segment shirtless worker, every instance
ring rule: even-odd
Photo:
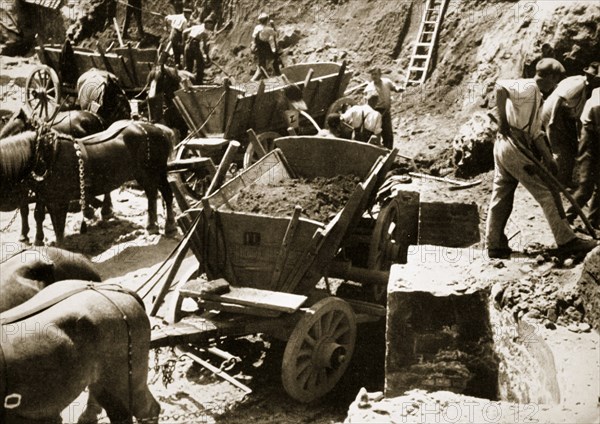
[[[273,21],[269,21],[269,15],[263,12],[258,17],[259,24],[255,26],[252,37],[252,50],[256,56],[257,62],[257,69],[251,80],[256,81],[267,77],[262,70],[266,70],[268,61],[272,61],[275,75],[280,75],[279,63],[276,40],[277,33],[274,27]]]
[[[404,89],[396,85],[388,78],[381,76],[381,71],[378,67],[374,67],[369,70],[371,80],[365,89],[365,93],[373,92],[377,93],[379,100],[375,108],[382,116],[382,137],[383,146],[389,149],[393,149],[393,140],[394,136],[393,132],[391,112],[391,92],[402,92]]]
[[[183,32],[187,27],[192,11],[190,8],[183,8],[182,12],[178,12],[182,9],[176,10],[176,14],[168,15],[165,18],[167,25],[170,31],[169,39],[173,53],[173,58],[177,68],[181,69],[181,58],[184,49],[183,44]]]

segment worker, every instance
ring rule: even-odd
[[[266,71],[268,62],[272,61],[273,70],[276,76],[281,74],[279,67],[279,55],[276,42],[277,34],[272,20],[269,20],[269,15],[263,12],[259,14],[258,20],[259,24],[255,26],[252,36],[251,51],[255,54],[257,61],[257,69],[251,80],[256,81],[268,76],[264,74]]]
[[[600,228],[600,88],[597,88],[592,91],[591,97],[586,101],[580,118],[582,127],[581,130],[578,159],[579,181],[579,185],[573,196],[578,205],[582,207],[592,199],[589,209],[588,219],[594,228]],[[567,218],[569,222],[573,223],[577,215],[572,205],[567,211]],[[596,76],[596,83],[599,78],[600,80],[600,76]]]
[[[542,110],[542,119],[545,131],[553,153],[557,156],[558,168],[558,180],[563,184],[569,187],[573,186],[572,176],[578,149],[578,139],[581,115],[583,108],[593,89],[599,87],[598,76],[600,62],[593,62],[584,71],[584,75],[571,76],[563,79],[545,101]]]
[[[366,142],[370,140],[371,136],[375,135],[379,141],[382,131],[382,115],[375,108],[379,102],[379,97],[376,92],[371,91],[366,94],[366,103],[352,106],[341,115],[341,120],[351,126],[353,130],[353,134],[352,139],[359,141]]]
[[[326,128],[320,129],[317,136],[325,137],[342,138],[350,139],[352,134],[352,128],[341,120],[341,114],[333,112],[326,116]]]
[[[203,84],[204,71],[205,67],[210,65],[211,61],[209,55],[209,47],[208,42],[214,28],[215,22],[214,17],[210,16],[204,20],[204,24],[193,25],[183,31],[183,34],[187,34],[187,39],[184,52],[185,70],[195,74],[195,83],[199,85]]]
[[[371,80],[365,89],[365,93],[374,92],[378,93],[379,101],[375,108],[382,116],[382,136],[383,146],[389,149],[393,149],[393,139],[394,137],[392,125],[391,110],[391,91],[402,92],[404,89],[396,85],[388,78],[381,76],[381,71],[379,67],[374,67],[369,70]]]
[[[181,68],[181,56],[183,53],[183,32],[187,27],[192,11],[190,8],[183,8],[181,13],[178,13],[180,9],[176,10],[176,14],[168,15],[165,18],[167,25],[170,31],[169,40],[173,54],[174,61],[177,68]]]
[[[541,116],[542,92],[549,92],[555,87],[564,72],[564,67],[556,59],[544,58],[536,66],[536,73],[533,79],[503,80],[496,81],[496,98],[499,115],[499,132],[494,148],[495,171],[486,227],[487,252],[490,258],[509,258],[512,251],[504,231],[512,210],[515,191],[519,182],[526,188],[540,205],[552,232],[560,253],[566,254],[587,252],[596,246],[596,241],[578,238],[571,228],[555,195],[537,171],[536,165],[527,155],[531,155],[542,160],[549,169],[555,168],[556,164],[543,134]]]
[[[142,19],[142,0],[128,0],[126,7],[126,12],[124,21],[122,29],[122,37],[124,38],[128,37],[128,31],[129,27],[132,17],[134,18],[137,26],[138,32],[138,37],[141,38],[144,36],[143,24]]]

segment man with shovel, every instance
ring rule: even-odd
[[[536,75],[533,79],[499,80],[496,84],[496,94],[499,117],[499,134],[494,146],[495,171],[491,198],[486,226],[486,241],[489,258],[510,258],[511,251],[504,230],[512,211],[515,191],[519,182],[525,187],[540,205],[551,229],[560,254],[578,254],[587,253],[597,245],[596,241],[583,239],[576,236],[567,221],[558,194],[550,186],[543,169],[539,169],[540,160],[555,174],[557,166],[543,134],[541,116],[542,92],[549,92],[555,87],[564,71],[564,67],[555,59],[546,58],[539,61],[536,67]]]

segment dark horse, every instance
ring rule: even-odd
[[[141,301],[135,294],[115,285],[97,284],[76,280],[67,280],[50,285],[27,302],[0,315],[0,331],[2,338],[0,362],[0,414],[5,424],[16,424],[28,422],[61,423],[60,413],[88,386],[91,398],[105,409],[112,423],[133,423],[133,416],[143,423],[157,423],[161,407],[149,391],[147,384],[150,323]],[[82,415],[80,423],[97,413],[98,406],[91,401]]]
[[[84,137],[104,130],[106,127],[104,121],[96,114],[88,111],[74,110],[73,111],[59,112],[52,122],[51,127],[57,131],[78,138]],[[9,120],[0,132],[0,139],[26,131],[35,129],[34,123],[29,118],[23,109],[19,109]],[[21,234],[19,241],[24,242],[28,242],[29,225],[28,218],[29,212],[28,199],[24,199],[24,203],[20,206],[21,224]],[[102,216],[105,218],[112,215],[112,206],[109,193],[105,194],[102,210]],[[37,219],[43,219],[45,211],[41,204],[36,204],[35,215]]]
[[[186,71],[178,71],[176,68],[160,65],[153,68],[148,74],[147,85],[149,86],[147,102],[151,121],[156,122],[163,123],[171,128],[177,129],[181,140],[187,135],[188,129],[187,125],[174,104],[175,91],[181,88],[181,84],[184,78],[189,78],[194,76]]]
[[[70,279],[77,279],[100,282],[101,278],[93,263],[83,255],[54,247],[44,247],[42,248],[33,248],[21,250],[0,264],[2,271],[0,275],[0,313],[25,302],[47,286],[58,281]]]
[[[167,161],[175,141],[173,131],[162,125],[133,121],[119,121],[103,132],[81,139],[74,139],[42,127],[37,132],[30,131],[4,139],[0,145],[0,210],[15,210],[30,188],[35,192],[36,200],[47,207],[54,227],[57,243],[62,243],[69,201],[86,199],[118,188],[122,183],[135,178],[146,193],[148,200],[148,233],[158,234],[156,200],[159,189],[166,204],[166,216],[165,234],[173,234],[176,230],[172,206],[173,195],[167,180]],[[36,244],[43,244],[43,221],[37,220]]]

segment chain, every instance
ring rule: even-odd
[[[19,212],[18,208],[6,226],[0,229],[0,232],[6,232],[14,223]]]
[[[79,202],[82,213],[86,207],[85,188],[84,171],[84,163],[83,156],[81,150],[81,148],[75,139],[73,144],[78,163],[79,182],[80,194],[80,198]]]

